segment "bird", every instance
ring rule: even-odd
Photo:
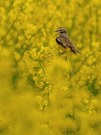
[[[80,53],[79,50],[76,49],[73,44],[70,40],[67,34],[67,32],[66,28],[62,27],[60,27],[54,32],[58,32],[59,35],[56,39],[57,44],[61,46],[62,46],[62,49],[63,47],[65,51],[67,48],[70,48],[70,51],[76,54],[79,53]]]

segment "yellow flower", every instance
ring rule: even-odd
[[[101,25],[100,26],[101,18],[101,9],[100,11],[101,4],[100,0],[85,1],[77,0],[29,0],[1,0],[0,3],[0,134],[9,134],[20,135],[25,134],[32,135],[64,135],[68,134],[77,135],[96,135],[100,134],[101,107],[101,93],[100,95],[101,87],[101,51],[100,47]],[[69,49],[65,52],[56,44],[55,39],[57,35],[53,32],[60,26],[66,27],[69,37],[78,50],[82,53],[76,55],[71,53]]]

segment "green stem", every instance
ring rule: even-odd
[[[88,58],[94,54],[94,52],[91,53],[86,57],[85,58],[77,68],[76,70],[71,73],[70,72],[70,76],[72,76],[76,74],[81,68],[88,59]]]
[[[45,74],[45,70],[40,62],[39,63],[39,64],[42,69],[44,74]]]

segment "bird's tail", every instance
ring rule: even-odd
[[[71,51],[76,54],[79,53],[81,54],[81,52],[77,49],[73,47],[72,46]]]

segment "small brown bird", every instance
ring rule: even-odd
[[[63,27],[58,28],[55,32],[58,32],[59,34],[60,35],[56,38],[56,42],[60,45],[65,49],[70,48],[71,52],[75,53],[76,55],[77,52],[80,53],[74,46],[70,40],[69,40],[66,29]]]

